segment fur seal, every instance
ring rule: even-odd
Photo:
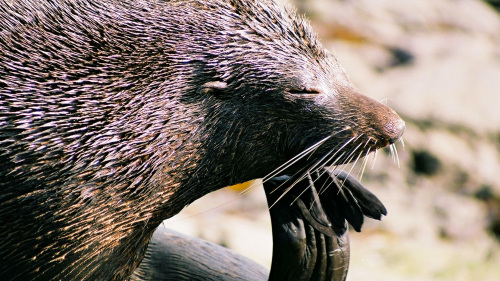
[[[309,169],[348,162],[395,142],[404,132],[404,123],[393,110],[359,93],[352,85],[336,59],[322,47],[307,23],[290,10],[269,0],[117,1],[108,0],[18,1],[0,0],[0,191],[0,238],[0,270],[5,280],[123,280],[128,278],[140,262],[153,232],[160,223],[203,195],[225,186],[286,172],[292,174]]]

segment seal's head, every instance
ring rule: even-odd
[[[227,10],[222,11],[208,8],[203,17],[219,18],[212,34],[206,38],[209,42],[203,45],[199,56],[203,57],[202,70],[196,80],[202,83],[197,93],[208,111],[207,125],[210,129],[207,147],[221,146],[216,155],[230,154],[222,159],[234,159],[231,170],[234,177],[249,176],[248,178],[232,178],[233,183],[263,176],[272,167],[277,167],[311,146],[321,143],[318,147],[291,169],[297,169],[322,158],[322,165],[342,164],[393,143],[402,136],[405,124],[392,109],[360,93],[351,83],[336,58],[324,49],[307,23],[288,9],[283,10],[271,1],[261,1],[257,4],[243,1],[229,1]],[[227,143],[231,148],[222,147]],[[197,21],[196,17],[191,17],[193,21]]]

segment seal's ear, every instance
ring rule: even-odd
[[[227,83],[220,81],[213,81],[205,83],[197,89],[198,94],[210,94],[220,98],[227,98]]]

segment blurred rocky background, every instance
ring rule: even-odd
[[[384,202],[389,212],[382,222],[367,220],[361,233],[351,232],[351,266],[347,280],[500,280],[500,25],[499,0],[484,1],[478,0],[290,0],[297,9],[308,18],[326,48],[335,54],[356,86],[363,92],[395,109],[406,120],[405,146],[397,144],[400,167],[391,159],[388,149],[380,152],[375,163],[371,158],[361,181]],[[199,200],[176,217],[165,222],[165,226],[227,246],[269,267],[271,259],[272,244],[270,225],[265,197],[261,187],[256,186],[242,196],[233,188],[221,190]]]

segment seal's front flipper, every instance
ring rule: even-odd
[[[358,204],[361,208],[364,215],[374,219],[381,220],[382,215],[387,215],[387,211],[385,207],[381,201],[371,192],[367,189],[356,179],[351,175],[345,171],[339,170],[332,171],[328,170],[330,176],[334,176],[336,178],[351,192],[356,199]]]
[[[280,176],[267,181],[264,185],[270,211],[273,234],[273,256],[269,280],[331,280],[340,281],[346,278],[349,260],[349,242],[346,221],[340,214],[329,217],[324,211],[320,198],[314,185],[310,183],[311,178],[298,181],[294,178],[289,176]],[[281,196],[285,191],[286,195]]]
[[[346,279],[349,263],[349,240],[346,221],[350,223],[356,231],[360,231],[363,223],[364,216],[378,219],[387,214],[387,210],[377,197],[365,188],[361,183],[344,171],[336,171],[324,170],[312,173],[299,180],[287,175],[274,178],[264,183],[264,187],[269,205],[273,232],[273,257],[269,280],[331,280],[340,281]]]

